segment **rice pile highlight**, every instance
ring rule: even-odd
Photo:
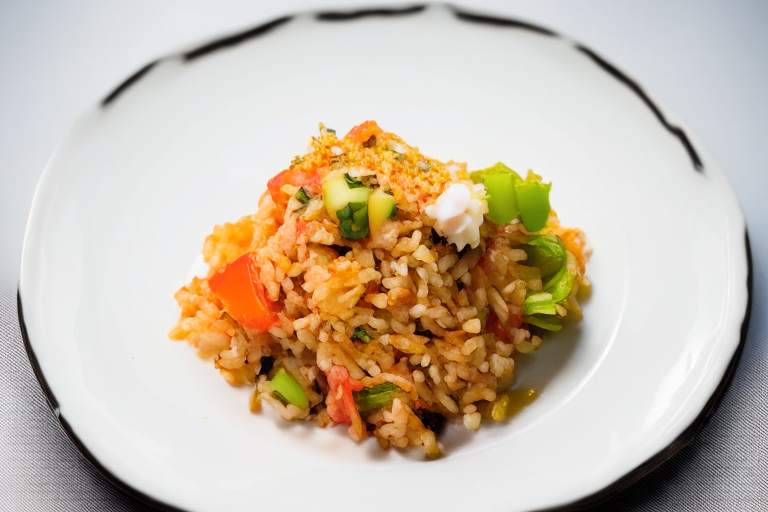
[[[488,217],[500,204],[493,194],[491,175],[514,175],[522,209],[525,198],[519,190],[541,180],[530,172],[525,181],[500,163],[483,173],[467,174],[466,163],[443,163],[426,156],[369,120],[340,138],[322,125],[307,154],[293,160],[289,168],[271,179],[255,214],[215,227],[204,243],[203,256],[209,267],[206,277],[196,277],[175,294],[182,316],[169,335],[173,340],[187,340],[202,357],[210,358],[229,384],[254,386],[249,408],[256,413],[265,401],[285,419],[313,421],[321,427],[346,423],[350,437],[357,441],[373,435],[382,447],[422,446],[430,459],[442,453],[437,437],[448,420],[476,430],[484,419],[504,420],[510,400],[505,392],[513,382],[516,352],[530,353],[540,345],[546,330],[559,330],[565,320],[582,318],[576,296],[588,288],[585,272],[585,236],[580,230],[563,228],[547,200],[543,228],[531,234],[526,227],[525,212],[500,226]],[[375,194],[397,206],[375,219],[374,199],[367,200],[367,219],[359,214],[365,201],[350,201],[342,208],[330,207],[333,182],[349,194]],[[447,190],[454,186],[465,187],[451,190],[468,199],[466,210],[448,218],[435,212],[451,208]],[[561,259],[553,278],[549,248]]]

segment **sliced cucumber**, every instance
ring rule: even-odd
[[[345,175],[339,175],[330,179],[326,179],[323,183],[323,187],[322,191],[324,204],[329,215],[335,222],[339,222],[337,211],[344,209],[349,203],[355,203],[366,202],[371,194],[372,190],[366,186],[361,187],[349,188]]]
[[[381,226],[385,222],[394,218],[397,211],[396,202],[395,198],[391,195],[386,193],[383,188],[378,188],[373,192],[368,200],[368,221],[370,232],[375,233]]]

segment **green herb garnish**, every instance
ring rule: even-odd
[[[347,173],[348,174],[344,174],[344,178],[347,184],[348,188],[350,188],[350,189],[363,187],[365,186],[361,180],[356,179],[352,177]]]
[[[349,203],[343,208],[337,211],[336,214],[339,220],[340,230],[343,237],[350,240],[358,240],[363,238],[369,234],[368,211],[368,203],[367,202],[353,202]]]
[[[372,387],[357,391],[352,392],[355,403],[359,412],[364,414],[380,408],[390,403],[394,398],[396,393],[402,391],[400,387],[388,382],[386,382]]]
[[[296,199],[300,201],[302,205],[306,205],[310,199],[310,198],[306,191],[304,187],[300,187],[298,191],[295,195]]]
[[[356,340],[366,344],[371,342],[373,338],[369,335],[365,328],[359,326],[355,328],[355,329],[353,334],[351,338],[352,340]]]

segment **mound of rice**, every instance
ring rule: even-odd
[[[254,214],[216,227],[204,242],[203,255],[210,268],[205,278],[195,278],[175,294],[182,316],[169,335],[173,340],[187,340],[203,357],[212,358],[221,375],[233,386],[254,386],[249,408],[257,413],[265,401],[285,419],[313,421],[321,427],[344,423],[355,441],[374,435],[382,447],[423,446],[428,458],[442,454],[437,437],[448,420],[477,430],[483,420],[505,420],[511,399],[506,393],[514,379],[515,352],[530,353],[540,345],[545,331],[526,322],[525,300],[544,286],[539,268],[525,265],[529,254],[522,248],[531,235],[518,218],[500,227],[486,218],[479,227],[479,244],[459,249],[434,228],[436,221],[425,212],[452,183],[475,187],[463,163],[440,163],[369,121],[353,129],[344,139],[322,126],[307,155],[295,158],[288,169],[272,179]],[[397,213],[369,235],[354,241],[346,238],[324,204],[322,186],[325,180],[344,174],[366,186],[384,188],[395,198]],[[272,320],[261,328],[245,327],[218,294],[211,291],[210,280],[244,255],[250,254],[252,269]],[[575,276],[568,297],[556,304],[556,317],[568,320],[582,318],[576,295],[586,289],[584,235],[580,230],[563,228],[551,209],[547,223],[536,235],[557,235],[569,253],[569,270]],[[297,382],[306,397],[306,404],[276,392],[273,379],[281,369]]]

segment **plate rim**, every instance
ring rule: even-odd
[[[431,3],[389,7],[336,10],[309,10],[271,19],[254,27],[212,38],[204,42],[189,45],[190,49],[166,54],[148,63],[122,81],[94,106],[105,109],[155,67],[167,59],[180,58],[187,62],[203,57],[218,50],[228,48],[267,33],[296,17],[309,16],[319,21],[336,22],[359,19],[371,16],[396,17],[419,13],[430,7],[442,7],[449,11],[458,19],[464,21],[532,31],[543,35],[562,39],[587,56],[599,67],[633,91],[654,114],[668,132],[679,139],[691,159],[695,171],[705,174],[705,169],[692,141],[681,126],[671,123],[666,116],[670,113],[650,97],[641,85],[618,68],[585,45],[542,26],[505,15],[492,14],[471,10],[448,3]],[[538,510],[547,511],[568,511],[585,509],[604,502],[643,478],[672,458],[702,430],[714,414],[733,380],[746,343],[753,301],[753,264],[748,227],[744,221],[744,241],[746,265],[746,304],[739,334],[739,340],[718,384],[702,409],[690,424],[668,445],[628,472],[618,477],[601,489],[574,501]],[[105,468],[76,434],[60,411],[57,400],[43,373],[31,343],[23,313],[21,281],[17,287],[17,316],[25,351],[44,396],[59,425],[82,458],[111,484],[132,497],[159,510],[173,512],[187,511],[153,497],[130,485]],[[25,230],[30,229],[30,220],[34,211],[34,199]],[[45,176],[44,172],[37,184],[35,196]],[[743,217],[738,199],[734,196],[738,212]],[[26,249],[28,232],[25,232],[24,245]],[[24,265],[23,249],[20,267]],[[46,164],[46,170],[50,164],[52,157]]]

